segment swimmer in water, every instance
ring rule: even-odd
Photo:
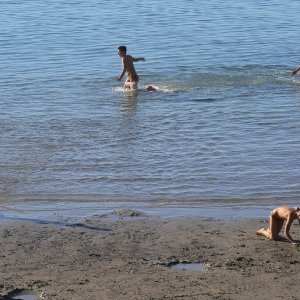
[[[300,70],[300,65],[299,67],[295,69],[292,71],[292,75],[296,75]]]
[[[149,87],[148,85],[147,89],[146,87],[147,91],[152,92],[157,91],[157,89],[150,85]]]

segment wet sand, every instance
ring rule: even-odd
[[[267,219],[225,220],[216,220],[209,218],[180,218],[166,219],[147,216],[140,212],[124,209],[107,215],[97,215],[87,218],[81,222],[67,225],[29,221],[7,221],[0,224],[1,235],[0,267],[1,271],[0,290],[0,299],[8,299],[7,295],[17,289],[22,289],[38,293],[42,299],[72,299],[184,299],[299,299],[300,271],[300,247],[296,248],[284,239],[280,241],[269,241],[255,234],[256,230],[268,226]],[[204,270],[197,271],[172,269],[168,266],[183,262],[200,263]],[[300,236],[299,224],[293,223],[291,233],[297,240]]]

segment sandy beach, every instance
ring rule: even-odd
[[[300,248],[293,247],[284,239],[280,241],[269,241],[255,234],[256,230],[268,226],[267,219],[223,220],[216,220],[209,218],[182,218],[166,219],[149,216],[137,211],[123,209],[107,215],[95,215],[84,220],[67,226],[63,224],[31,221],[6,221],[0,224],[1,232],[1,241],[0,264],[1,269],[0,292],[0,299],[12,299],[8,296],[23,291],[37,295],[29,299],[57,299],[61,300],[104,299],[263,299],[299,299],[300,271]],[[200,263],[201,270],[170,269],[178,263]],[[291,234],[299,240],[299,224],[293,224]]]

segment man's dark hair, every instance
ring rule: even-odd
[[[125,46],[119,46],[118,49],[120,52],[124,52],[126,55],[127,49],[127,47]]]

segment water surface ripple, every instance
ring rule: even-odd
[[[279,199],[287,203],[299,199],[300,135],[300,78],[290,76],[290,70],[299,64],[300,30],[295,24],[295,12],[300,10],[300,1],[292,0],[287,3],[277,0],[265,2],[249,1],[189,1],[189,5],[182,1],[133,1],[129,4],[125,0],[49,1],[1,1],[0,40],[1,95],[0,108],[0,199],[2,203],[24,200],[95,201],[205,201],[209,202],[237,199],[241,201]],[[127,44],[130,55],[146,57],[146,62],[136,64],[137,71],[141,75],[140,90],[135,93],[125,92],[115,79],[121,72],[121,62],[116,52],[119,44]],[[156,85],[160,92],[149,93],[144,90],[148,84]]]

